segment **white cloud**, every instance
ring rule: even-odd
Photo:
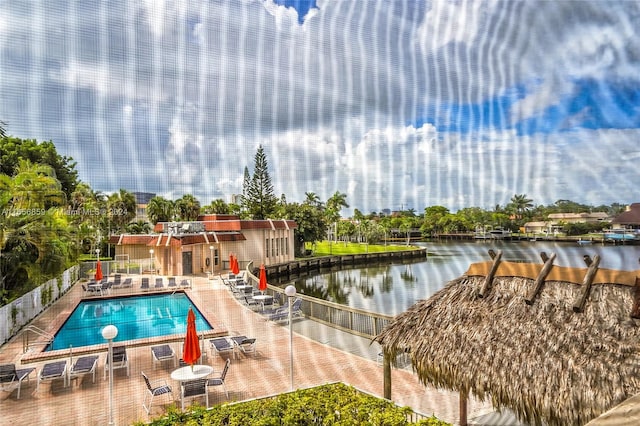
[[[481,20],[485,19],[483,11],[490,6],[491,2],[479,1],[455,1],[443,0],[431,2],[431,9],[426,11],[424,18],[417,32],[419,45],[425,53],[441,48],[450,43],[463,43],[472,44],[482,26]]]
[[[266,148],[276,191],[292,201],[303,201],[305,192],[315,192],[325,200],[337,190],[347,193],[350,206],[366,212],[405,205],[420,211],[427,205],[442,204],[453,209],[472,204],[487,208],[507,202],[514,193],[525,193],[541,204],[563,198],[596,203],[609,198],[627,202],[640,197],[636,169],[629,158],[637,158],[637,131],[577,130],[590,108],[567,112],[559,134],[521,136],[504,123],[495,126],[491,114],[511,114],[511,123],[534,118],[576,90],[576,79],[593,79],[603,86],[612,81],[638,82],[640,55],[637,47],[636,2],[582,2],[579,10],[570,2],[524,2],[515,7],[512,2],[466,1],[405,2],[369,1],[319,2],[300,26],[294,9],[276,5],[272,0],[216,2],[149,0],[134,4],[123,0],[102,3],[98,19],[93,7],[54,0],[47,4],[47,27],[66,29],[33,36],[29,18],[44,11],[38,3],[3,2],[0,6],[0,93],[0,109],[17,137],[53,139],[62,153],[76,157],[81,178],[99,190],[114,191],[122,187],[179,196],[189,191],[205,202],[241,191],[244,166],[251,167],[258,143]],[[468,118],[455,108],[482,108],[489,99],[521,97],[517,102],[500,104],[484,117],[483,125],[462,133],[442,131]],[[106,157],[110,173],[95,172]],[[407,123],[425,123],[417,128]]]

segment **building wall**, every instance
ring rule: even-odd
[[[225,217],[213,218],[212,222],[217,221],[217,226],[223,227],[219,230],[210,229],[211,234],[189,234],[193,237],[197,235],[200,239],[189,238],[189,235],[175,235],[167,247],[167,233],[160,240],[160,245],[155,245],[152,241],[158,241],[159,234],[143,236],[124,236],[120,238],[112,237],[113,241],[118,240],[121,244],[116,244],[116,254],[129,254],[130,259],[150,259],[149,249],[154,249],[153,260],[155,269],[162,275],[185,275],[186,271],[183,262],[183,253],[191,253],[192,274],[215,273],[223,273],[229,270],[229,259],[231,252],[237,256],[241,270],[251,262],[257,267],[262,263],[269,265],[294,260],[294,224],[278,221],[247,221],[231,220]],[[150,263],[142,261],[147,270]],[[241,233],[245,240],[237,240]],[[212,235],[216,236],[218,242],[213,241]],[[204,238],[208,238],[208,242],[201,242]],[[146,238],[147,244],[141,243]]]

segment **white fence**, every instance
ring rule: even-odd
[[[0,307],[0,345],[5,343],[14,336],[27,324],[40,313],[63,295],[78,279],[79,266],[77,265],[65,270],[60,278],[50,280],[26,294],[4,306]]]

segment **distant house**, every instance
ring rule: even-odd
[[[551,234],[561,231],[564,224],[579,223],[594,223],[606,221],[610,218],[606,212],[591,212],[589,213],[553,213],[548,215],[548,221],[543,221],[529,222],[525,223],[523,227],[525,233],[544,233]]]
[[[238,259],[242,269],[252,260],[257,267],[261,263],[267,265],[294,260],[294,231],[297,227],[296,222],[289,220],[241,220],[235,215],[212,215],[199,216],[198,221],[157,223],[152,234],[140,235],[124,234],[110,236],[109,243],[115,245],[116,255],[128,255],[129,259],[147,260],[152,269],[161,275],[189,275],[209,272],[218,273],[229,269],[229,254],[234,253]]]
[[[606,212],[590,212],[588,213],[553,213],[548,215],[549,221],[555,224],[563,223],[567,224],[572,223],[589,223],[600,222],[608,220],[609,216]]]
[[[549,222],[543,221],[536,221],[532,222],[528,222],[524,224],[523,228],[523,232],[526,233],[539,234],[552,232]]]
[[[640,203],[634,203],[626,207],[625,211],[614,218],[611,222],[613,228],[640,229]]]

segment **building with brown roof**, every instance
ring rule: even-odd
[[[163,275],[187,275],[211,272],[215,274],[229,270],[229,256],[232,252],[238,258],[241,268],[253,261],[255,266],[261,263],[267,265],[294,260],[294,231],[297,227],[296,222],[289,220],[242,220],[236,215],[213,215],[201,215],[197,221],[156,223],[153,234],[140,235],[124,234],[110,236],[109,243],[115,245],[116,256],[127,255],[131,260],[138,259],[147,262],[152,270]]]
[[[625,211],[617,216],[612,220],[612,227],[617,228],[636,229],[640,229],[640,203],[633,203],[627,207]]]

